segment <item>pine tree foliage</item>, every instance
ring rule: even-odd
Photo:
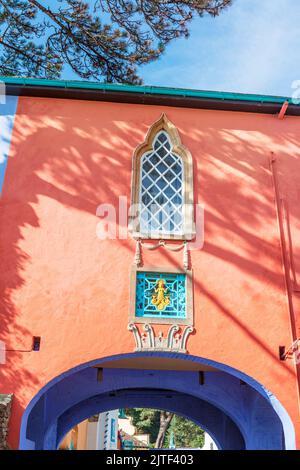
[[[59,78],[65,66],[69,67],[81,78],[133,84],[140,84],[141,81],[137,73],[137,67],[158,59],[169,42],[179,37],[188,37],[190,23],[193,17],[206,14],[216,17],[226,7],[230,5],[233,0],[78,0],[50,0],[46,1],[28,0],[0,0],[0,74],[48,78]]]
[[[175,414],[166,434],[164,443],[164,447],[168,447],[170,440],[171,433],[173,433],[174,441],[177,448],[202,448],[204,444],[204,432],[201,428],[191,421],[183,417],[176,415]]]
[[[144,408],[135,408],[133,409],[126,409],[126,416],[132,418],[132,423],[135,427],[138,433],[143,434],[150,434],[150,444],[154,445],[156,441],[160,426],[160,411],[152,409]]]
[[[150,443],[152,447],[157,446],[158,442],[161,448],[168,448],[169,446],[171,431],[173,434],[176,447],[187,448],[201,448],[204,444],[204,432],[201,428],[191,421],[183,417],[172,414],[172,418],[166,429],[162,429],[162,422],[167,418],[166,413],[168,412],[153,409],[141,408],[136,408],[132,409],[126,409],[126,414],[128,417],[132,417],[132,423],[136,428],[138,433],[145,434],[150,434]]]

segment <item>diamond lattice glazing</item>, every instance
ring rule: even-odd
[[[182,234],[183,228],[183,213],[182,209],[183,201],[183,167],[181,158],[173,153],[171,144],[168,136],[164,131],[160,131],[154,140],[153,151],[143,155],[141,165],[141,212],[140,216],[141,232],[148,234],[154,233],[167,234]]]

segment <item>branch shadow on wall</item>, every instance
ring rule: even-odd
[[[116,104],[112,104],[112,112],[105,127],[96,124],[99,103],[86,103],[82,115],[76,117],[72,102],[62,103],[48,115],[48,108],[42,101],[31,109],[30,114],[20,114],[16,120],[1,205],[0,225],[1,263],[1,338],[11,350],[30,349],[34,332],[23,319],[21,308],[32,301],[26,297],[26,286],[36,281],[37,294],[42,304],[58,294],[60,286],[49,292],[47,285],[27,277],[28,268],[35,263],[26,240],[27,229],[47,232],[49,243],[59,228],[54,225],[40,225],[39,202],[46,198],[55,202],[54,212],[61,206],[89,214],[97,223],[96,210],[99,204],[108,201],[118,207],[118,196],[126,195],[130,201],[131,159],[134,150],[144,139],[148,126],[135,121],[127,122]],[[223,270],[239,270],[241,278],[266,281],[278,292],[284,292],[284,277],[276,268],[281,261],[268,152],[275,148],[291,173],[299,174],[299,140],[297,135],[283,126],[273,117],[274,128],[269,132],[262,119],[247,121],[237,117],[226,127],[224,117],[213,118],[213,113],[209,113],[206,123],[200,130],[193,124],[187,130],[179,128],[183,142],[191,151],[197,166],[195,173],[195,191],[200,202],[205,204],[205,243],[201,252],[191,252],[192,261],[203,261],[207,267],[211,263],[223,263]],[[194,273],[195,286],[222,315],[226,317],[249,338],[249,343],[254,342],[278,364],[278,355],[260,335],[259,331],[253,330],[227,306],[228,296],[220,278],[217,290],[212,292],[210,283],[197,279],[197,269]],[[25,367],[23,369],[5,368],[3,372],[7,386],[17,391],[36,383],[40,380]],[[130,240],[113,241],[129,251],[133,259],[135,244]],[[174,258],[165,250],[160,251],[165,263],[174,264]],[[44,258],[45,267],[50,253],[45,246],[37,255]],[[179,110],[170,110],[168,114],[175,125]],[[152,111],[153,121],[159,117],[161,110]],[[294,255],[294,266],[300,266],[300,258]],[[21,415],[23,406],[21,398],[17,405]],[[280,168],[279,177],[285,179],[284,170]],[[16,358],[22,361],[22,352],[16,352]],[[144,109],[145,122],[148,118],[148,108]],[[270,235],[266,236],[265,227],[270,227]],[[299,221],[300,212],[292,215]],[[98,266],[101,271],[101,259],[97,259]],[[83,240],[78,240],[79,251]],[[282,363],[282,368],[288,368],[288,364]],[[25,298],[19,298],[19,290]]]

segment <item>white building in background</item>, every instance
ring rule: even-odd
[[[132,420],[133,421],[131,417],[127,417],[121,418],[119,416],[119,429],[122,436],[125,441],[128,439],[130,441],[135,445],[140,448],[144,448],[145,449],[149,448],[150,442],[150,435],[148,434],[143,434],[137,433],[136,427],[132,424]]]
[[[118,446],[118,420],[119,410],[117,409],[98,414],[100,415],[96,424],[96,445],[93,449],[100,450],[117,450]]]
[[[136,434],[136,429],[132,424],[132,417],[125,417],[125,414],[120,413],[120,410],[117,409],[101,413],[81,422],[77,425],[68,433],[60,444],[59,448],[63,450],[115,450],[123,448],[128,449],[138,448],[145,449],[149,448],[149,434]]]
[[[118,446],[118,410],[112,410],[104,413],[100,413],[99,416],[92,420],[86,420],[80,423],[68,433],[60,448],[72,450],[117,450]]]
[[[59,449],[72,450],[117,450],[121,446],[120,438],[125,449],[137,448],[141,448],[145,449],[149,448],[149,444],[150,438],[149,434],[137,434],[136,428],[133,426],[131,417],[122,417],[119,413],[120,410],[116,409],[102,413],[78,424],[66,435]],[[215,442],[208,433],[204,433],[204,447],[195,450],[219,450]]]
[[[218,448],[215,442],[207,432],[205,432],[204,437],[205,441],[204,442],[204,446],[200,449],[203,450],[218,450]]]

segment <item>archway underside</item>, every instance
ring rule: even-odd
[[[118,408],[130,408],[137,407],[163,409],[177,413],[195,422],[211,435],[220,449],[238,450],[243,449],[285,449],[284,432],[282,422],[263,388],[261,393],[250,384],[227,372],[222,371],[213,365],[200,373],[192,367],[188,370],[147,370],[139,368],[114,368],[113,359],[108,362],[103,360],[104,368],[99,371],[101,360],[77,368],[54,380],[39,393],[29,405],[23,416],[20,444],[20,449],[56,449],[67,432],[82,420],[100,412]],[[132,366],[135,355],[131,353],[130,357]]]
[[[241,450],[245,449],[244,439],[235,423],[224,413],[219,409],[200,399],[195,397],[170,390],[148,389],[124,389],[92,397],[74,406],[65,413],[58,419],[56,437],[57,435],[57,447],[67,432],[80,422],[97,413],[120,408],[145,408],[160,409],[176,413],[189,419],[197,424],[211,435],[220,449],[233,450],[237,449]]]

